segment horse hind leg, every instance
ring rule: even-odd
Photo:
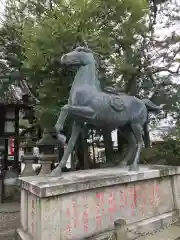
[[[143,144],[143,139],[142,135],[143,129],[140,123],[135,123],[137,124],[131,124],[131,127],[137,142],[137,148],[133,164],[131,166],[130,164],[129,170],[132,171],[137,171],[138,169],[138,165],[141,151]]]
[[[137,147],[136,146],[136,139],[134,135],[134,134],[130,128],[127,128],[120,130],[124,137],[127,139],[129,147],[128,145],[128,153],[123,160],[119,165],[120,166],[132,165],[134,160],[135,152]]]

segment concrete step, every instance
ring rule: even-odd
[[[180,239],[180,228],[179,224],[175,224],[168,228],[163,230],[164,231],[158,232],[155,234],[147,236],[143,236],[135,239],[140,240],[176,240]]]

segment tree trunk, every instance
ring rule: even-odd
[[[117,135],[118,149],[118,153],[121,154],[123,153],[124,145],[128,144],[128,141],[127,140],[118,129],[117,131]]]
[[[106,162],[108,163],[112,163],[114,159],[113,154],[113,145],[112,141],[111,132],[106,130],[104,130],[103,133],[104,142],[105,148]]]
[[[95,150],[94,141],[94,139],[93,130],[91,130],[92,134],[92,146],[93,158],[93,162],[92,165],[94,169],[96,162]]]
[[[79,164],[78,168],[81,169],[89,169],[89,165],[88,150],[87,142],[85,138],[86,131],[87,130],[83,129],[78,139],[77,144],[77,156],[79,160]]]

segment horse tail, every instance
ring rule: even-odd
[[[142,99],[142,100],[146,107],[148,112],[150,112],[159,113],[163,108],[164,104],[159,105],[159,106],[153,103],[151,100],[147,99]],[[144,125],[143,127],[144,135],[144,143],[146,148],[148,148],[150,145],[150,139],[148,129],[148,117],[147,115],[147,120]]]
[[[154,104],[151,100],[147,99],[142,99],[142,100],[146,107],[149,113],[150,112],[159,112],[161,109],[162,111],[162,109],[164,105],[164,104],[157,106],[159,105]]]

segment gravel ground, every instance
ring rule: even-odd
[[[0,204],[0,240],[11,240],[15,230],[17,228],[20,226],[20,203],[3,203],[5,204]]]

